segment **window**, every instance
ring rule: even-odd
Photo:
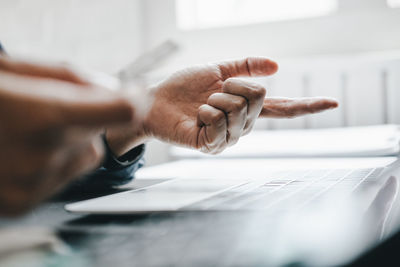
[[[400,0],[387,0],[388,6],[392,8],[400,8]]]
[[[177,25],[179,29],[188,30],[228,26],[267,22],[304,18],[322,16],[327,15],[337,10],[338,6],[337,0],[245,0],[176,0]],[[393,1],[400,2],[398,0]]]

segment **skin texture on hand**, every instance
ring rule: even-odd
[[[100,164],[104,153],[103,145],[100,136],[105,127],[113,127],[133,123],[134,107],[124,99],[105,90],[93,87],[72,70],[62,66],[51,66],[19,61],[0,56],[0,169],[0,215],[14,215],[22,213],[40,201],[51,195],[73,179],[93,169]]]
[[[266,89],[259,85],[236,77],[268,76],[274,74],[278,68],[276,63],[265,58],[248,58],[241,60],[212,64],[185,69],[173,75],[154,89],[154,102],[150,111],[142,126],[126,128],[123,133],[109,132],[110,142],[120,155],[149,137],[154,137],[164,141],[197,149],[207,153],[215,154],[236,143],[241,136],[249,133],[258,117],[273,118],[288,118],[318,112],[337,107],[338,103],[334,99],[324,98],[302,98],[298,99],[278,98],[266,98]]]

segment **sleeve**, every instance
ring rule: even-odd
[[[122,156],[117,158],[111,151],[104,136],[103,137],[106,153],[105,159],[102,166],[90,174],[85,176],[70,184],[65,191],[62,192],[62,195],[73,193],[89,193],[111,191],[114,187],[123,185],[131,182],[134,178],[135,172],[144,165],[144,161],[143,157],[145,149],[145,145],[141,145],[134,148]]]
[[[86,177],[87,182],[90,183],[87,185],[95,189],[101,189],[110,188],[126,184],[130,182],[134,179],[134,175],[136,171],[144,165],[144,161],[143,157],[145,149],[145,145],[141,145],[132,149],[124,155],[118,158],[111,152],[105,139],[103,138],[105,145],[106,151],[106,155],[105,160],[102,166]]]

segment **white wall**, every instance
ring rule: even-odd
[[[386,0],[340,0],[339,11],[329,16],[316,18],[249,25],[238,27],[228,27],[189,31],[179,31],[175,25],[175,13],[174,0],[144,0],[145,36],[145,43],[151,46],[167,38],[173,38],[182,44],[183,48],[182,52],[173,63],[173,67],[180,67],[189,64],[195,64],[204,62],[249,55],[264,55],[277,59],[299,57],[305,57],[329,54],[347,54],[400,49],[400,36],[399,32],[400,18],[400,9],[391,9],[387,7]]]
[[[142,31],[141,0],[55,0],[1,0],[0,5],[0,39],[10,54],[61,60],[76,63],[109,72],[117,71],[121,66],[126,64],[142,52],[143,44]]]

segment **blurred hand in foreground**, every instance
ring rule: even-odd
[[[154,97],[154,102],[148,114],[141,125],[133,125],[122,130],[116,129],[107,132],[110,146],[120,156],[134,146],[139,144],[152,137],[168,142],[197,149],[207,153],[215,154],[236,143],[240,137],[250,132],[257,118],[289,118],[319,112],[337,107],[338,103],[334,100],[329,98],[266,98],[266,89],[255,83],[238,78],[242,76],[252,77],[257,76],[266,76],[274,74],[278,68],[276,62],[263,58],[247,58],[247,59],[188,68],[176,73],[153,89]]]
[[[126,100],[103,89],[92,86],[75,72],[63,66],[36,64],[0,56],[0,209],[0,214],[12,215],[21,213],[55,192],[72,179],[93,169],[99,165],[103,157],[103,145],[99,134],[107,127],[133,123],[133,106]]]

